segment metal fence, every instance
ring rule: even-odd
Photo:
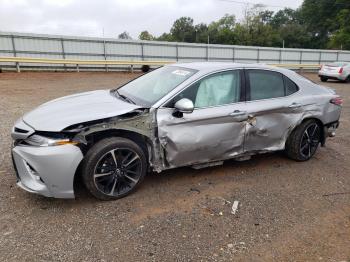
[[[52,35],[0,32],[0,57],[24,57],[58,59],[115,60],[143,60],[147,66],[147,61],[178,61],[182,62],[197,61],[221,61],[270,63],[275,64],[291,63],[292,64],[320,64],[335,61],[350,61],[350,51],[332,50],[323,50],[301,49],[256,47],[229,45],[179,43],[171,42],[125,40],[106,38],[78,37]],[[42,64],[22,63],[21,68],[32,68],[36,67],[56,69],[69,69],[71,65],[59,64]],[[91,65],[86,65],[80,69],[106,70],[120,69],[124,66],[117,66]],[[0,62],[0,68],[16,68],[16,63],[10,62]]]

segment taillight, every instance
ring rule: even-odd
[[[341,67],[338,72],[339,72],[340,75],[343,71],[343,67]]]
[[[339,97],[337,97],[332,99],[331,98],[330,103],[331,103],[335,105],[341,106],[343,102],[343,99]]]

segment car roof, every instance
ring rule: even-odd
[[[251,67],[258,68],[272,69],[276,69],[278,68],[274,67],[264,64],[252,63],[243,63],[223,62],[189,62],[187,63],[181,63],[171,64],[171,66],[177,66],[192,69],[201,71],[203,70],[207,71],[216,70],[233,69],[238,68],[244,68],[248,67],[253,68]]]

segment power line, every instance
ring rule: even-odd
[[[284,8],[291,8],[287,6],[272,5],[268,5],[259,3],[256,3],[245,1],[228,0],[217,0],[219,1],[228,2],[240,4],[248,6],[246,5],[256,5],[260,4],[267,7]]]

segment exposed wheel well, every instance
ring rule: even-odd
[[[150,140],[145,136],[138,133],[132,131],[115,129],[110,129],[112,130],[108,130],[96,132],[91,134],[86,137],[88,144],[87,149],[88,149],[93,145],[99,141],[105,138],[114,137],[121,137],[129,139],[133,141],[140,146],[148,160],[148,150],[147,145],[148,141],[150,144]]]

